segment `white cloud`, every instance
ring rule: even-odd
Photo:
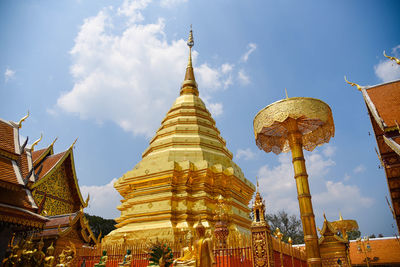
[[[224,73],[224,74],[232,72],[232,71],[234,67],[234,65],[232,64],[226,63],[222,65],[221,68],[222,73]]]
[[[400,66],[398,65],[394,62],[390,60],[381,61],[378,65],[374,66],[375,73],[382,81],[383,82],[387,82],[400,79]]]
[[[105,218],[115,218],[120,216],[120,212],[115,208],[120,205],[120,201],[122,198],[115,188],[113,186],[117,179],[113,179],[110,183],[100,186],[86,186],[84,185],[79,187],[84,198],[86,198],[87,194],[90,194],[90,198],[89,205],[84,211],[92,215],[96,215]]]
[[[247,46],[247,50],[245,54],[243,54],[242,58],[241,56],[241,61],[246,62],[247,62],[250,55],[256,50],[257,46],[255,43],[249,43]]]
[[[353,214],[357,216],[356,212],[365,212],[365,209],[371,206],[374,200],[372,198],[364,197],[359,188],[355,185],[350,185],[346,183],[350,178],[346,173],[341,181],[334,181],[329,176],[331,168],[336,165],[332,158],[331,159],[333,148],[320,152],[306,153],[306,164],[312,196],[312,201],[317,225],[321,225],[323,220],[322,215],[325,212],[329,216],[336,217],[339,211]],[[267,210],[268,213],[274,213],[283,208],[289,213],[299,216],[299,212],[296,185],[290,153],[288,154],[280,154],[278,157],[279,164],[271,167],[267,165],[261,167],[258,171],[260,190],[266,200]]]
[[[247,76],[242,68],[238,73],[238,78],[241,84],[246,85],[250,83],[250,79],[248,75]]]
[[[354,168],[353,172],[356,173],[361,173],[365,171],[366,169],[366,167],[362,164],[358,165],[358,166]]]
[[[238,149],[236,153],[236,157],[237,159],[241,159],[242,158],[246,160],[250,160],[254,158],[255,157],[255,153],[249,148],[245,148],[247,149]]]
[[[208,103],[207,106],[209,110],[214,117],[216,117],[220,116],[223,112],[223,104],[219,102],[217,103]]]
[[[85,19],[76,38],[71,53],[73,63],[70,70],[74,80],[74,85],[72,89],[64,93],[58,98],[56,108],[79,115],[81,119],[92,119],[98,123],[106,121],[113,121],[122,128],[135,134],[151,137],[159,125],[163,117],[179,94],[180,85],[183,80],[188,54],[188,48],[184,39],[168,41],[164,29],[166,24],[162,18],[155,23],[143,24],[134,24],[139,20],[141,10],[145,8],[150,1],[125,1],[116,12],[111,7],[101,10],[96,16]],[[195,74],[198,81],[200,93],[203,99],[209,100],[211,112],[215,115],[223,113],[223,103],[212,103],[212,93],[224,89],[232,84],[231,72],[233,68],[233,64],[225,63],[220,66],[212,67],[208,63],[204,63],[195,68]],[[113,31],[116,26],[112,21],[115,16],[130,21],[121,30]],[[193,51],[193,63],[197,61],[198,52]]]
[[[7,82],[15,77],[15,75],[16,71],[13,70],[8,67],[7,67],[4,73],[4,78],[6,83]]]
[[[324,156],[328,157],[332,157],[335,153],[336,151],[336,147],[329,144],[326,144],[324,147],[323,151],[321,152],[325,155]]]
[[[388,59],[383,61],[382,61],[378,64],[374,66],[375,73],[379,79],[380,78],[383,82],[387,82],[400,79],[400,65],[396,64],[397,63],[393,61]],[[400,44],[392,49],[392,55],[399,57]]]
[[[144,20],[144,18],[141,12],[141,10],[145,9],[151,1],[152,0],[124,0],[122,6],[118,8],[118,13],[119,15],[123,15],[127,17],[129,17],[128,23],[131,23],[140,22]]]
[[[186,0],[161,0],[160,3],[160,4],[162,7],[166,7],[170,8],[176,6],[178,4],[185,3],[188,1]]]
[[[342,182],[326,181],[325,186],[326,191],[319,193],[313,194],[313,204],[314,202],[317,209],[333,216],[341,211],[348,214],[353,214],[363,208],[367,208],[371,206],[374,202],[372,198],[364,197],[361,193],[359,188],[355,185],[346,185]]]

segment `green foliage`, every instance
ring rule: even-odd
[[[89,225],[93,233],[96,237],[97,238],[101,231],[103,237],[113,230],[116,229],[115,226],[116,222],[112,219],[105,219],[101,217],[93,215],[90,215],[85,213],[85,217],[89,220]]]
[[[348,238],[348,240],[355,240],[361,236],[361,232],[358,230],[352,230],[354,231],[349,231],[347,232]]]
[[[294,244],[304,244],[304,237],[302,229],[302,225],[301,220],[294,215],[288,215],[287,211],[282,210],[274,214],[266,214],[265,218],[268,222],[271,228],[272,233],[274,233],[276,228],[280,229],[281,233],[283,233],[283,241],[287,242],[290,236]]]
[[[149,254],[150,256],[149,262],[150,262],[149,266],[153,266],[156,265],[168,267],[172,265],[173,261],[173,254],[171,248],[166,245],[166,244],[157,243],[152,246]]]

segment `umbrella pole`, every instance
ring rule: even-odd
[[[288,131],[288,135],[289,143],[292,155],[294,171],[298,196],[298,199],[303,229],[308,265],[314,267],[321,266],[321,259],[319,249],[317,232],[316,231],[315,218],[312,205],[308,179],[302,145],[302,135],[298,128],[297,121],[294,119],[290,118],[286,120],[285,125]]]

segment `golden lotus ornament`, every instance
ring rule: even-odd
[[[256,114],[254,121],[254,130],[256,143],[258,147],[268,153],[272,151],[276,154],[291,151],[293,160],[293,164],[297,189],[300,212],[303,227],[304,237],[306,247],[307,259],[309,266],[321,266],[321,259],[318,244],[318,240],[308,181],[308,176],[306,170],[303,148],[309,151],[315,150],[315,147],[329,142],[330,138],[334,136],[334,126],[331,109],[327,104],[320,100],[312,98],[300,97],[294,97],[281,100],[269,105]]]

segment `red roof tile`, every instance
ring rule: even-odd
[[[0,121],[0,149],[4,150],[11,153],[15,153],[14,134],[14,127],[5,122],[1,120]]]
[[[21,155],[20,158],[20,163],[19,165],[22,177],[25,178],[26,178],[29,173],[30,169],[28,163],[28,156],[25,150]]]
[[[378,112],[380,117],[381,117],[388,127],[396,127],[395,121],[397,120],[398,123],[400,123],[400,81],[395,81],[395,82],[383,84],[381,85],[375,86],[366,90],[371,100],[375,106]]]
[[[35,162],[38,158],[42,156],[42,155],[47,149],[48,148],[43,148],[45,149],[42,149],[35,151],[32,152],[32,161]]]
[[[49,156],[43,161],[41,165],[44,167],[39,175],[39,180],[45,176],[59,161],[65,154],[68,151],[65,151],[63,152]]]
[[[12,160],[6,158],[0,157],[0,181],[2,181],[10,183],[17,185],[19,185],[19,183],[15,172],[12,164]]]
[[[62,226],[70,224],[69,223],[70,217],[72,221],[77,215],[77,213],[74,213],[70,214],[65,214],[57,216],[52,216],[47,218],[50,220],[46,223],[45,228],[50,228],[57,227],[58,225]]]

